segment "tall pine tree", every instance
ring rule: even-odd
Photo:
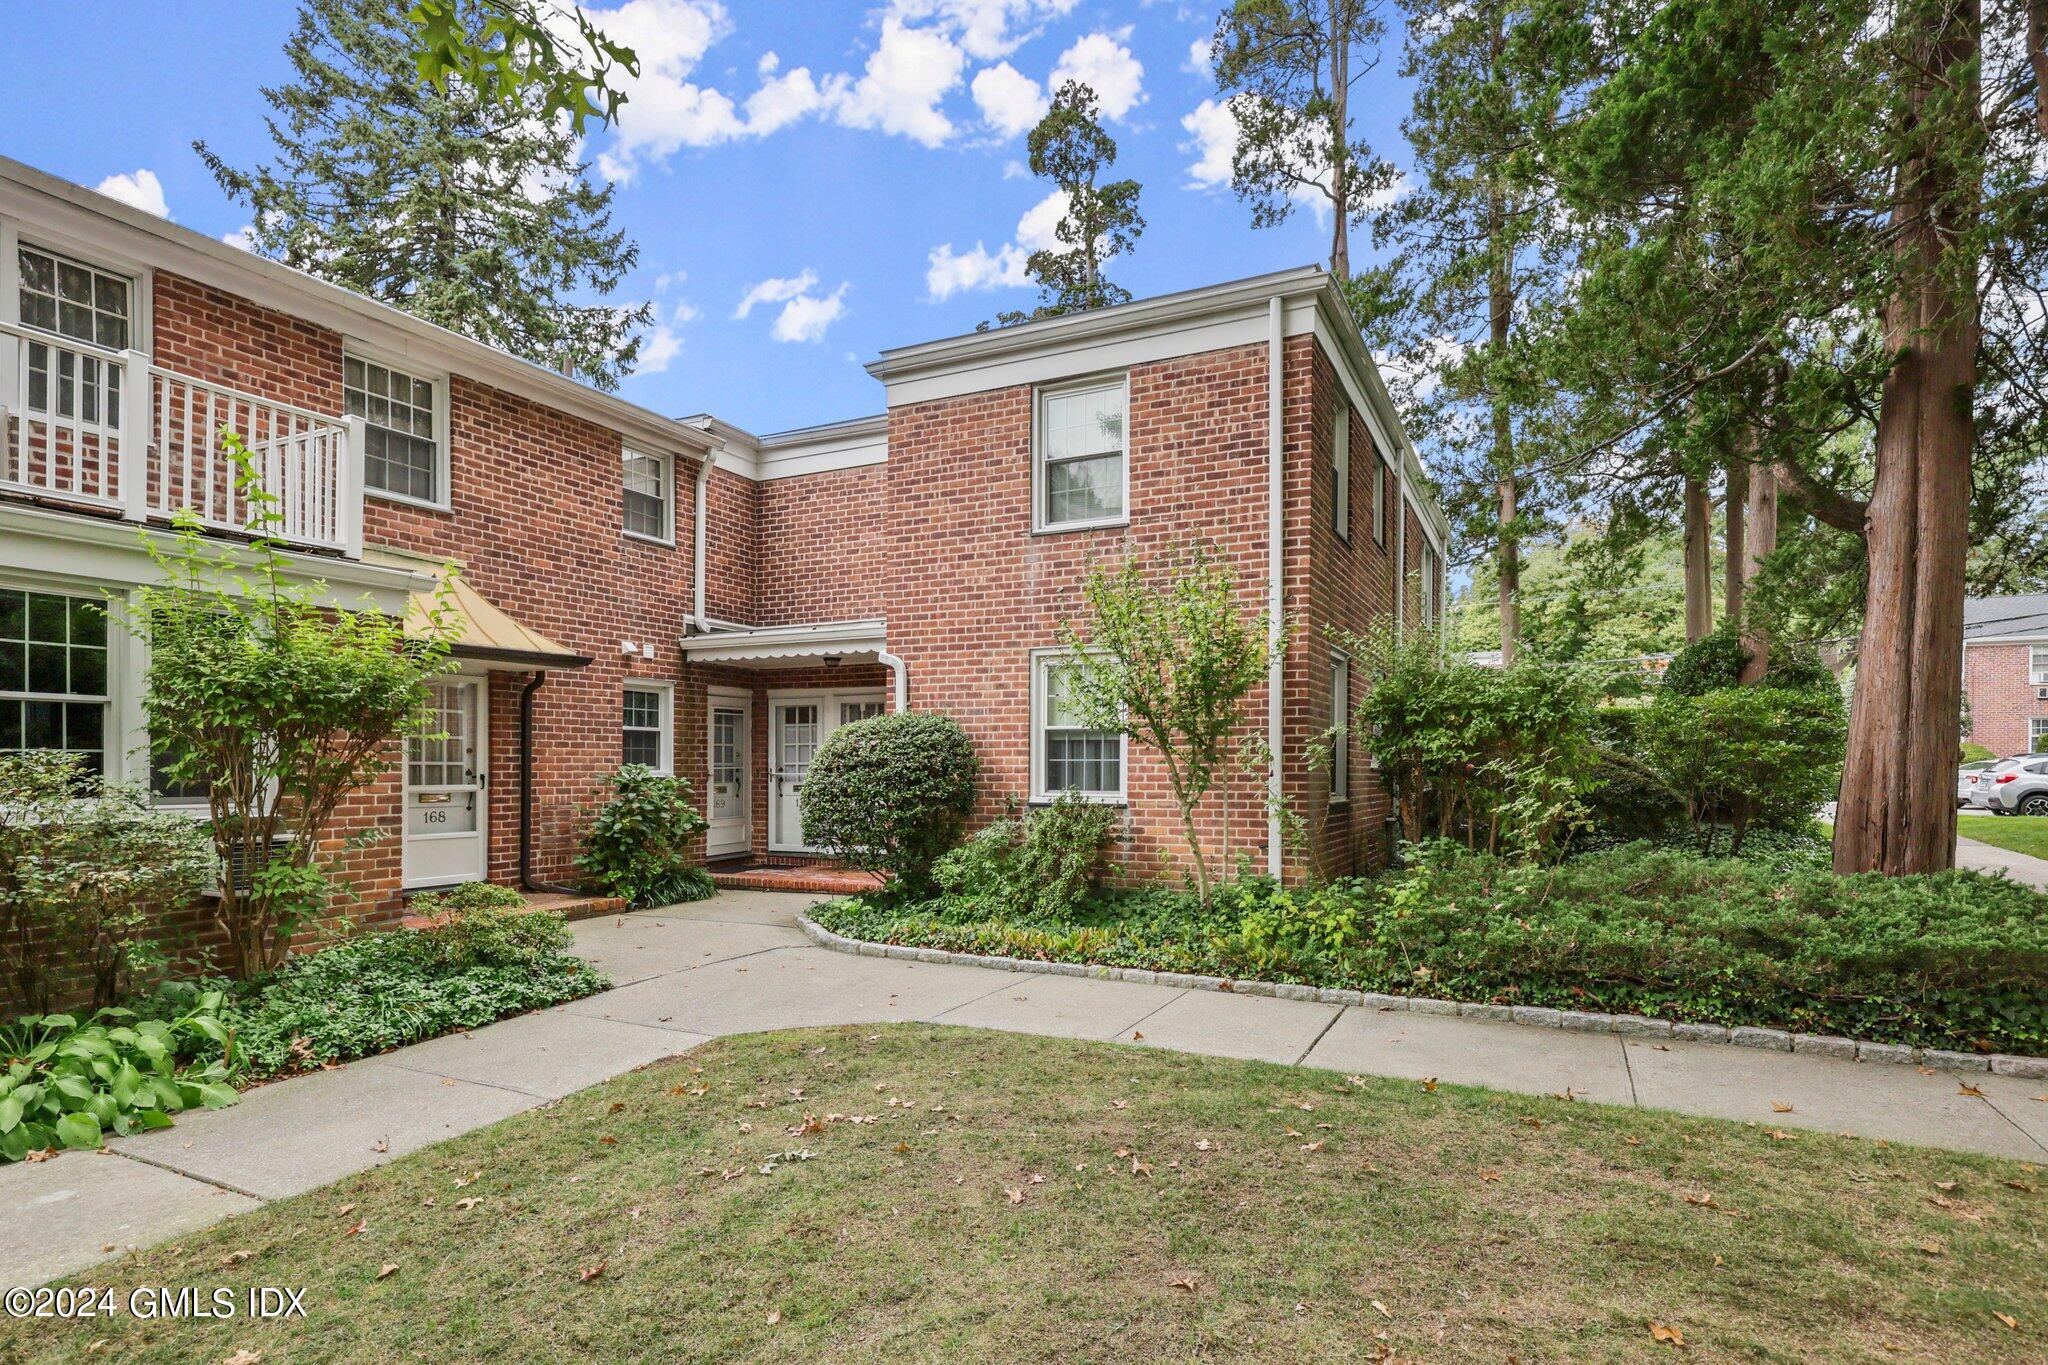
[[[195,147],[226,192],[252,209],[251,244],[261,253],[538,363],[567,368],[600,387],[613,388],[635,359],[651,310],[586,301],[610,294],[634,265],[638,251],[610,221],[611,187],[599,189],[585,179],[566,120],[543,117],[543,96],[512,107],[453,78],[441,89],[419,75],[413,31],[393,7],[373,0],[305,0],[286,52],[295,74],[290,83],[264,90],[276,157],[252,170],[236,169],[201,142]]]
[[[1106,262],[1131,250],[1146,224],[1138,212],[1139,182],[1130,178],[1105,182],[1102,178],[1116,162],[1117,145],[1100,126],[1095,92],[1087,84],[1069,79],[1058,88],[1049,109],[1027,138],[1029,165],[1034,174],[1052,181],[1066,195],[1067,209],[1054,231],[1060,247],[1034,249],[1025,262],[1026,273],[1040,285],[1041,303],[1032,312],[1010,311],[998,315],[997,324],[1005,325],[1128,302],[1131,292],[1106,278]]]

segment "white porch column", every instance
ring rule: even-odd
[[[131,521],[145,521],[148,515],[149,440],[154,406],[154,382],[148,354],[131,349],[122,353],[121,405],[118,432],[119,483],[124,518]]]

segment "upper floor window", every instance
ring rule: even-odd
[[[2048,716],[2035,716],[2029,718],[2029,752],[2040,752],[2044,744],[2048,742]]]
[[[1438,557],[1433,545],[1424,540],[1420,557],[1420,608],[1422,622],[1428,627],[1437,623],[1438,595]]]
[[[445,501],[437,417],[437,381],[356,357],[345,358],[344,390],[346,414],[363,418],[367,425],[364,471],[366,488],[409,500],[438,505]]]
[[[666,543],[672,540],[671,510],[672,504],[671,464],[668,457],[645,454],[628,450],[623,453],[623,522],[625,531],[634,536]]]
[[[1333,502],[1333,527],[1339,537],[1347,541],[1350,537],[1350,410],[1348,405],[1340,400],[1336,409],[1333,438],[1334,495]]]
[[[1039,389],[1034,434],[1036,529],[1059,530],[1123,522],[1127,516],[1128,469],[1125,449],[1127,388],[1124,377]]]
[[[1126,736],[1119,730],[1090,728],[1076,711],[1071,694],[1073,665],[1070,656],[1058,650],[1034,654],[1032,662],[1032,798],[1046,800],[1068,791],[1101,800],[1122,801],[1125,794]]]
[[[89,598],[0,589],[0,752],[48,749],[81,753],[87,768],[96,773],[105,771],[109,669],[106,613],[101,604]]]
[[[1375,453],[1374,463],[1374,506],[1373,510],[1375,543],[1383,549],[1387,546],[1389,520],[1391,473],[1386,461]]]
[[[110,350],[127,350],[131,336],[131,281],[41,249],[25,246],[18,248],[20,323]]]
[[[2048,647],[2032,646],[2029,650],[2029,667],[2030,683],[2037,686],[2048,685]]]

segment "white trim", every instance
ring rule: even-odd
[[[661,760],[651,768],[661,776],[673,776],[676,770],[675,758],[676,750],[675,713],[675,683],[671,680],[645,678],[628,675],[621,681],[619,722],[620,762],[624,762],[624,737],[628,727],[624,724],[623,699],[626,692],[650,692],[657,696],[657,751]],[[646,727],[630,727],[643,732]]]
[[[1131,454],[1130,385],[1128,372],[1097,373],[1035,386],[1032,396],[1031,464],[1032,533],[1037,535],[1056,534],[1129,525],[1131,518]],[[1116,453],[1120,471],[1120,511],[1115,515],[1089,519],[1052,522],[1046,520],[1046,458],[1044,446],[1046,400],[1071,394],[1105,391],[1114,388],[1122,393],[1122,446]],[[1107,450],[1094,455],[1067,457],[1062,463],[1109,457]]]
[[[451,419],[452,397],[451,374],[421,367],[418,360],[387,352],[351,336],[343,338],[342,373],[336,377],[343,395],[342,410],[346,416],[346,366],[350,359],[400,373],[410,380],[424,380],[434,387],[434,410],[433,419],[437,466],[435,475],[438,498],[433,501],[369,486],[366,473],[362,492],[366,498],[440,512],[452,511],[452,482]]]
[[[1284,873],[1282,803],[1284,795],[1283,764],[1285,695],[1284,682],[1284,423],[1284,370],[1285,302],[1277,293],[1269,302],[1267,350],[1268,488],[1267,601],[1268,620],[1267,715],[1268,770],[1267,779],[1267,871],[1278,880]]]
[[[680,646],[685,661],[703,663],[769,660],[805,660],[825,655],[874,654],[886,650],[886,622],[875,620],[720,630],[684,637]]]
[[[620,452],[621,484],[621,533],[625,537],[639,542],[672,548],[676,545],[676,464],[674,456],[669,452],[641,450],[622,443]],[[625,526],[624,479],[626,462],[633,459],[649,460],[660,468],[662,512],[665,535],[655,536],[632,530]]]
[[[887,460],[888,414],[882,413],[841,421],[758,435],[706,413],[681,419],[684,423],[707,434],[714,442],[712,464],[751,481],[760,482],[882,464]]]
[[[1339,539],[1348,545],[1351,540],[1351,501],[1350,418],[1352,410],[1348,400],[1339,398],[1333,420],[1333,442],[1332,446],[1333,488],[1332,527]]]
[[[1028,718],[1029,741],[1028,754],[1029,767],[1028,800],[1035,804],[1049,803],[1064,793],[1046,789],[1044,782],[1045,749],[1044,745],[1046,705],[1049,693],[1044,678],[1050,666],[1073,657],[1074,651],[1064,647],[1043,647],[1029,651]],[[1073,791],[1074,795],[1088,801],[1114,805],[1127,805],[1130,778],[1129,767],[1129,735],[1119,730],[1119,786],[1112,792]]]
[[[1335,806],[1348,804],[1350,767],[1350,688],[1351,658],[1341,650],[1331,650],[1331,662],[1332,758],[1330,781],[1329,804]]]

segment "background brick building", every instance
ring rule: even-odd
[[[1964,739],[1984,746],[2000,757],[2048,751],[2048,593],[1966,599],[1964,655]]]

